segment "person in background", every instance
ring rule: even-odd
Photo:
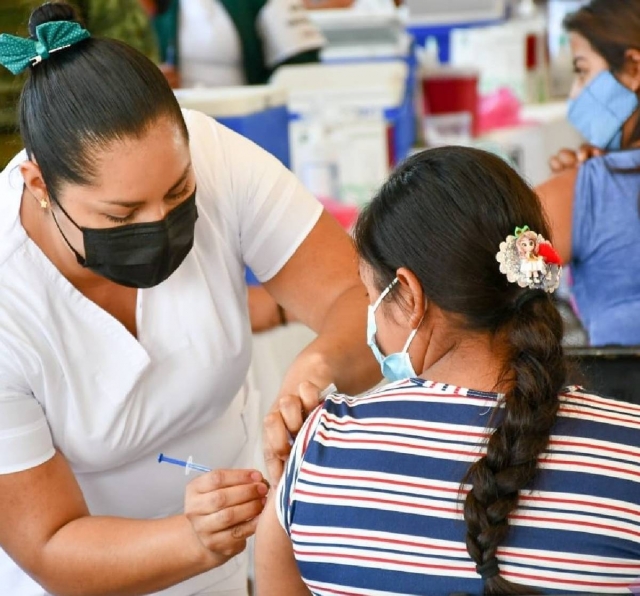
[[[640,406],[591,395],[578,387],[564,388],[566,369],[562,346],[562,320],[549,296],[560,283],[560,259],[547,239],[550,233],[538,198],[513,169],[496,156],[472,148],[450,147],[425,151],[405,160],[362,213],[353,234],[360,260],[360,274],[370,299],[367,339],[388,383],[360,397],[333,394],[309,416],[298,434],[281,483],[261,515],[256,536],[257,596],[331,596],[338,594],[424,595],[487,594],[625,593],[640,573]]]
[[[278,160],[202,113],[181,110],[173,92],[154,63],[126,43],[90,36],[69,4],[54,1],[35,9],[29,20],[29,38],[0,34],[0,64],[13,73],[28,72],[18,110],[24,148],[0,175],[0,497],[0,592],[11,596],[149,594],[170,588],[171,596],[214,595],[247,596],[246,540],[254,531],[268,488],[261,473],[251,469],[259,430],[260,398],[248,375],[252,345],[244,269],[249,264],[267,291],[318,335],[295,360],[282,383],[280,405],[296,399],[302,381],[359,392],[377,382],[375,362],[364,343],[366,302],[350,238]],[[182,469],[157,464],[159,453],[183,460],[190,458],[212,471],[190,481]],[[288,427],[281,417],[279,430],[286,448]]]
[[[301,0],[173,0],[167,1],[143,0],[153,18],[160,45],[164,72],[174,86],[205,86],[209,87],[265,84],[275,69],[284,64],[298,64],[319,61],[319,52],[325,41],[321,33],[308,18]]]
[[[579,316],[593,345],[640,345],[640,121],[640,3],[630,0],[593,0],[566,19],[565,25],[569,33],[576,74],[569,107],[569,119],[596,151],[579,167],[570,167],[537,188],[552,227],[552,238],[564,262],[571,265],[573,294]],[[561,158],[555,167],[563,166]]]

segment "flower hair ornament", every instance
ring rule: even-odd
[[[496,260],[500,263],[500,271],[505,274],[509,282],[516,283],[521,287],[553,293],[559,286],[562,270],[560,257],[549,241],[539,234],[524,226],[515,230],[514,235],[509,235],[505,241],[500,244],[500,249],[496,256]]]
[[[30,66],[34,66],[47,59],[50,54],[67,48],[90,37],[90,33],[76,22],[68,21],[53,21],[37,25],[36,30],[36,40],[29,38],[23,38],[7,34],[0,34],[0,64],[9,70],[15,76],[25,70]]]

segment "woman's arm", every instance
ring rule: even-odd
[[[197,477],[188,487],[184,515],[149,521],[91,516],[79,486],[65,459],[58,453],[51,460],[32,469],[0,476],[0,545],[19,566],[54,596],[140,595],[161,590],[220,565],[245,548],[246,539],[254,532],[266,488],[257,478],[260,474],[250,471],[217,471]]]
[[[264,332],[272,329],[296,321],[295,317],[291,312],[286,312],[262,286],[248,286],[248,305],[252,331],[254,334]]]
[[[563,263],[570,263],[572,256],[572,230],[574,195],[576,181],[578,172],[577,167],[565,171],[535,188],[544,209],[551,228],[552,236],[551,240]]]
[[[381,379],[380,370],[366,342],[366,327],[368,299],[358,274],[358,261],[351,239],[328,213],[324,212],[315,226],[291,258],[274,278],[264,284],[276,301],[303,323],[318,333],[318,337],[301,353],[289,371],[283,384],[281,395],[297,394],[299,386],[303,381],[310,381],[322,389],[333,382],[341,392],[357,394],[371,387]]]
[[[306,417],[318,404],[319,392],[333,382],[342,393],[357,394],[369,389],[381,379],[380,368],[366,342],[366,325],[368,302],[366,291],[359,278],[357,267],[357,258],[351,239],[330,215],[324,212],[316,225],[281,271],[265,285],[266,289],[289,311],[299,320],[317,332],[318,336],[296,359],[286,374],[279,396],[264,423],[264,457],[272,483],[276,483],[282,474],[290,449],[288,438],[296,435]]]
[[[298,395],[301,382],[310,381],[322,390],[333,382],[341,392],[357,394],[373,386],[381,377],[380,369],[366,342],[368,298],[358,275],[358,261],[351,238],[283,165],[258,147],[199,113],[188,113],[188,122],[192,131],[191,150],[196,171],[209,172],[220,188],[210,190],[218,199],[217,206],[238,229],[233,232],[244,264],[249,267],[278,304],[298,320],[318,333],[317,337],[298,357],[285,377],[280,396]],[[305,403],[305,410],[310,411],[318,403],[316,394],[315,403]],[[286,439],[276,447],[288,451]],[[299,398],[296,411],[300,414],[301,406]],[[295,435],[299,427],[288,429]],[[206,192],[204,183],[200,191]]]
[[[275,508],[275,499],[273,491],[261,516],[256,533],[255,556],[256,592],[258,596],[310,596],[310,592],[302,580],[295,560],[291,541],[278,521]]]

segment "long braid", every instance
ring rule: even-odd
[[[400,267],[407,267],[419,280],[427,299],[455,319],[463,331],[482,333],[494,338],[496,347],[505,350],[507,360],[499,388],[504,387],[504,407],[496,408],[490,424],[495,429],[488,440],[486,456],[470,467],[464,482],[473,486],[465,499],[464,516],[467,526],[467,549],[485,580],[485,594],[531,594],[532,590],[512,584],[501,577],[497,552],[509,534],[509,515],[517,508],[520,491],[530,486],[535,476],[538,458],[545,451],[559,406],[558,395],[565,380],[565,367],[561,345],[562,320],[547,294],[512,283],[497,264],[496,254],[501,244],[516,228],[524,225],[546,239],[551,235],[537,196],[507,164],[495,155],[464,147],[441,147],[418,153],[403,162],[360,216],[353,235],[360,257],[376,274],[380,291],[394,279]]]
[[[465,481],[473,485],[464,503],[464,518],[467,525],[466,543],[469,554],[476,563],[478,570],[485,578],[484,593],[488,595],[507,594],[535,594],[532,589],[509,582],[501,576],[496,555],[498,547],[506,540],[509,529],[508,516],[518,505],[519,491],[529,486],[536,473],[538,457],[546,448],[559,406],[558,395],[564,382],[566,373],[561,344],[562,334],[562,319],[549,298],[544,294],[535,296],[516,310],[505,327],[511,351],[507,374],[513,379],[512,388],[505,394],[503,411],[496,411],[497,426],[488,441],[486,455],[470,467]]]

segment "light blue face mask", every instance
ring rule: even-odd
[[[596,147],[607,150],[620,150],[622,138],[622,127],[635,111],[639,104],[637,95],[618,81],[610,71],[606,70],[601,73],[585,87],[576,99],[569,101],[568,119],[590,144]]]
[[[376,342],[377,325],[375,318],[375,312],[383,300],[398,281],[396,277],[391,283],[380,295],[374,304],[368,306],[367,342],[381,368],[382,373],[385,378],[392,382],[398,381],[409,378],[413,378],[417,376],[414,370],[408,353],[408,349],[418,330],[417,328],[412,331],[407,340],[401,352],[390,354],[384,357]]]

